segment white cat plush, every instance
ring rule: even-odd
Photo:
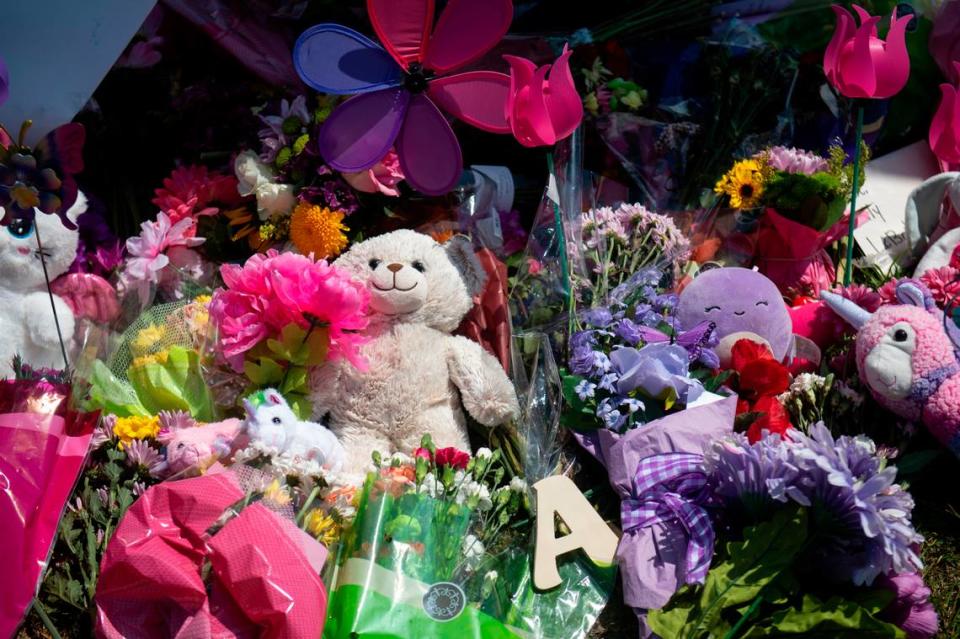
[[[34,222],[15,222],[7,226],[0,226],[0,378],[13,376],[12,359],[18,353],[25,363],[35,367],[63,368],[64,364],[52,308],[37,242],[37,228],[39,232],[48,276],[51,282],[69,269],[76,256],[79,238],[77,230],[66,229],[57,216],[37,212]],[[53,300],[68,355],[72,350],[75,325],[75,316],[63,299],[54,294]],[[87,210],[87,200],[83,193],[78,193],[76,201],[67,212],[67,217],[75,224],[78,217]]]

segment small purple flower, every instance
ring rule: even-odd
[[[616,373],[606,373],[601,378],[597,385],[601,390],[605,390],[611,393],[616,393],[616,384],[618,380],[618,377]]]
[[[574,389],[581,401],[585,401],[590,398],[594,397],[597,386],[589,381],[584,379],[577,384]]]
[[[597,415],[602,421],[607,429],[615,431],[619,431],[626,421],[627,417],[620,412],[619,407],[620,400],[615,397],[609,397],[601,401],[598,406]]]
[[[622,400],[620,405],[626,408],[630,414],[632,414],[638,411],[645,409],[645,404],[641,400],[634,398],[627,397]]]
[[[597,307],[583,312],[579,315],[585,324],[598,328],[604,328],[610,325],[613,320],[613,315],[610,309],[602,307]]]
[[[638,326],[631,320],[627,318],[623,318],[616,322],[613,329],[616,336],[631,346],[636,346],[641,340],[641,335]]]
[[[620,376],[617,386],[618,392],[625,395],[638,388],[650,397],[661,398],[670,390],[683,402],[688,403],[695,400],[702,393],[703,388],[699,381],[689,377],[689,359],[686,349],[676,344],[659,343],[647,345],[640,349],[630,348],[621,348],[614,351],[610,357],[613,368]]]

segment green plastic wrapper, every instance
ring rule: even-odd
[[[532,586],[532,549],[529,530],[505,532],[503,544],[493,543],[471,562],[469,548],[464,548],[479,514],[466,506],[451,504],[402,487],[371,473],[362,490],[356,520],[340,546],[333,574],[328,575],[332,588],[324,639],[374,638],[379,639],[450,639],[575,639],[584,638],[608,600],[615,578],[615,569],[595,567],[587,558],[574,554],[566,556],[559,566],[563,584],[543,593]]]

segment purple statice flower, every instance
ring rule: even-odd
[[[572,373],[579,376],[586,376],[591,374],[593,370],[595,347],[596,343],[593,331],[578,331],[573,334],[570,340],[570,354],[568,363]]]
[[[668,391],[672,391],[682,402],[687,403],[695,400],[703,391],[702,384],[689,376],[689,358],[685,348],[677,344],[657,343],[647,345],[640,349],[626,347],[617,349],[611,353],[610,358],[613,370],[618,374],[617,390],[622,396],[639,389],[650,397],[663,398]]]
[[[508,256],[512,255],[521,251],[526,247],[528,236],[527,232],[523,225],[519,211],[512,209],[508,211],[498,211],[503,240],[503,251]]]
[[[132,467],[139,467],[145,469],[149,475],[156,477],[166,468],[166,464],[161,454],[144,440],[135,440],[124,447],[124,451],[127,457],[126,464]]]
[[[765,153],[770,164],[774,169],[788,173],[810,175],[828,170],[828,163],[826,159],[814,153],[790,147],[775,146],[768,149]]]
[[[597,385],[583,378],[575,387],[574,390],[581,401],[585,401],[590,398],[594,398]]]
[[[910,519],[914,504],[911,495],[896,483],[896,467],[886,466],[876,452],[875,443],[865,436],[834,438],[823,422],[812,425],[807,435],[796,433],[791,435],[793,457],[805,475],[803,490],[810,500],[822,505],[846,532],[835,537],[835,553],[831,553],[829,546],[824,545],[825,565],[837,569],[838,577],[851,578],[856,585],[870,585],[879,574],[914,572],[923,566],[914,548],[924,539],[914,529]]]
[[[306,127],[312,119],[306,105],[306,99],[305,95],[299,95],[291,102],[285,99],[281,101],[279,114],[259,115],[260,120],[267,126],[258,132],[262,145],[261,159],[265,162],[272,163],[280,149],[292,143],[300,135],[306,132]]]
[[[320,187],[321,198],[328,208],[342,211],[348,215],[352,214],[358,210],[359,204],[354,191],[343,181],[339,179],[331,179],[323,182]]]
[[[905,573],[891,576],[881,576],[875,585],[895,592],[895,599],[878,616],[902,629],[907,635],[908,639],[929,639],[938,632],[938,615],[929,599],[931,592],[924,582],[922,576],[916,573]]]

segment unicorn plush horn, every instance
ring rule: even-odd
[[[838,294],[826,291],[822,291],[820,296],[829,307],[838,315],[858,330],[864,326],[871,317],[871,313],[862,308],[852,301]]]

